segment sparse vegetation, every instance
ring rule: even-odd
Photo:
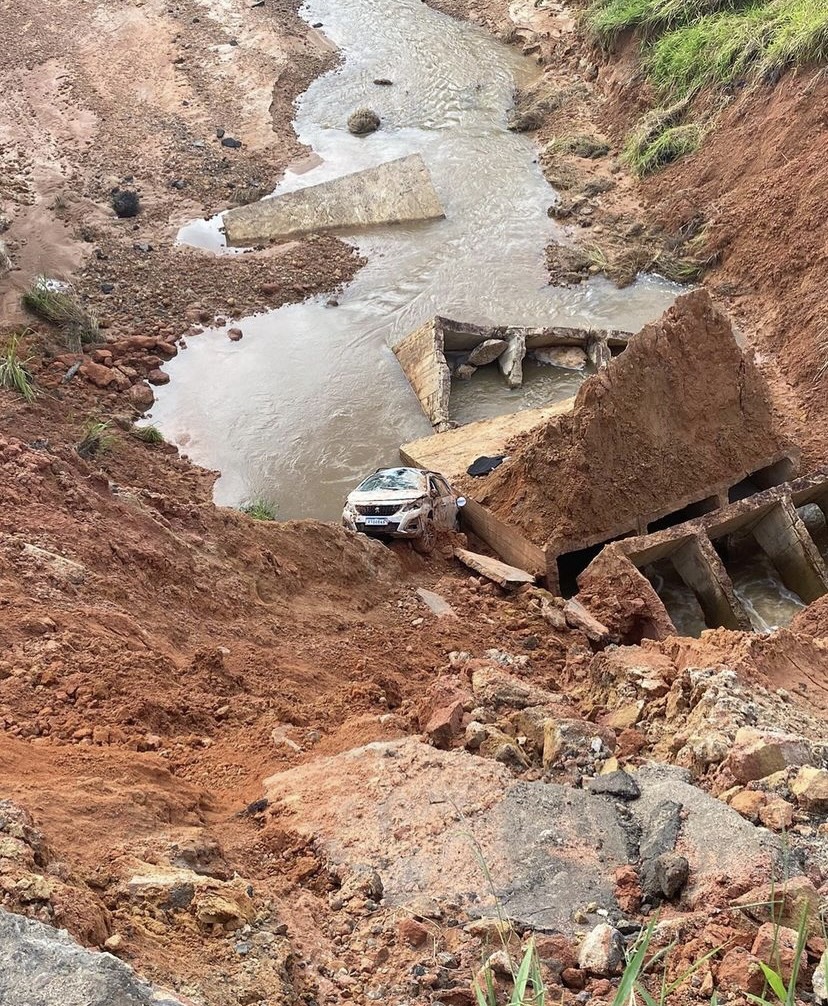
[[[64,332],[68,342],[77,346],[97,341],[99,334],[98,324],[93,314],[84,307],[74,293],[68,288],[62,288],[41,275],[22,296],[22,304],[29,312],[46,321],[57,326]]]
[[[530,938],[526,946],[522,960],[514,976],[512,993],[508,1000],[508,1006],[544,1006],[546,1000],[537,951],[535,945],[534,938]],[[498,1006],[498,999],[491,968],[486,966],[473,985],[477,1006]],[[484,987],[479,983],[482,976]]]
[[[610,147],[606,142],[594,136],[583,134],[574,134],[574,135],[557,138],[548,145],[551,152],[572,154],[579,157],[589,159],[597,159],[605,156],[609,153]]]
[[[696,123],[683,123],[688,107],[688,101],[682,100],[668,107],[654,109],[644,115],[634,130],[629,134],[621,156],[634,173],[640,177],[646,176],[664,165],[696,150],[701,142],[702,130]]]
[[[160,444],[165,442],[164,437],[160,430],[151,424],[146,426],[134,426],[131,431],[132,435],[137,439],[147,444],[155,445]]]
[[[263,521],[276,521],[278,513],[277,508],[272,504],[262,499],[257,499],[244,504],[240,507],[240,511],[253,519]]]
[[[107,421],[91,421],[84,428],[84,433],[83,437],[77,446],[77,452],[81,457],[88,459],[108,452],[112,447],[115,441],[115,437],[111,430],[111,424]]]
[[[645,67],[658,94],[679,97],[691,96],[705,86],[725,87],[744,82],[774,79],[790,67],[828,63],[828,7],[823,0],[592,0],[585,16],[587,26],[596,37],[608,42],[625,29],[638,28],[646,38]]]
[[[36,398],[36,391],[33,385],[33,379],[27,367],[28,360],[20,359],[18,351],[19,337],[15,335],[10,338],[0,359],[0,386],[9,390],[15,391],[21,395],[28,404]]]

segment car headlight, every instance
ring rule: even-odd
[[[398,512],[404,513],[417,510],[423,507],[426,502],[426,497],[421,498],[403,505]]]
[[[354,505],[349,502],[346,502],[343,513],[343,515],[354,519],[359,515]]]

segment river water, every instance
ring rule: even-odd
[[[222,473],[214,493],[218,504],[233,505],[260,497],[276,505],[280,518],[338,518],[344,496],[368,470],[398,461],[398,446],[431,430],[389,347],[436,312],[475,323],[592,325],[636,330],[670,305],[679,288],[650,276],[621,292],[602,279],[572,289],[547,286],[543,248],[564,233],[546,214],[555,196],[540,172],[534,140],[505,130],[515,85],[529,84],[539,72],[532,62],[477,28],[434,12],[419,0],[310,0],[301,12],[341,49],[342,65],[314,82],[298,104],[295,128],[300,139],[323,159],[312,171],[287,174],[277,192],[291,191],[417,151],[424,157],[447,214],[445,221],[381,228],[346,236],[369,261],[331,308],[323,297],[240,321],[244,340],[232,344],[223,330],[208,330],[167,366],[172,382],[160,390],[150,419],[195,462]],[[571,396],[584,376],[530,364],[526,390],[515,394],[481,371],[455,395],[452,416],[462,422]],[[222,253],[218,219],[196,222],[183,230],[178,240]],[[381,113],[383,128],[368,137],[351,137],[344,125],[353,108],[368,105]],[[393,86],[375,86],[374,78],[391,78]]]

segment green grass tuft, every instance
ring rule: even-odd
[[[706,87],[726,87],[763,79],[773,80],[790,67],[828,64],[828,4],[823,0],[592,0],[584,16],[587,29],[598,38],[608,42],[621,32],[635,28],[641,31],[646,41],[644,62],[647,73],[657,92],[663,96],[691,96]]]
[[[21,302],[26,309],[38,317],[61,328],[65,333],[69,343],[77,345],[95,342],[99,337],[98,323],[94,315],[85,308],[71,290],[53,289],[46,278],[41,276],[37,278],[31,287],[22,295]]]
[[[76,449],[78,454],[83,458],[88,459],[107,452],[111,449],[115,442],[115,437],[111,431],[111,424],[107,421],[90,421],[84,428],[84,434]]]
[[[686,124],[671,125],[656,133],[646,128],[632,133],[625,146],[623,157],[634,173],[639,177],[647,176],[662,167],[694,152],[699,148],[702,137],[702,130],[697,123],[684,123]]]
[[[131,433],[135,438],[147,444],[155,445],[160,444],[165,442],[165,438],[159,429],[151,424],[147,426],[133,427]]]
[[[0,357],[0,386],[19,393],[27,403],[31,403],[36,397],[36,391],[33,385],[33,379],[27,367],[28,359],[21,360],[18,353],[18,336],[12,336],[9,340],[4,351]]]
[[[276,521],[278,513],[277,508],[272,504],[262,499],[257,499],[244,504],[239,507],[240,511],[253,519],[263,521]]]

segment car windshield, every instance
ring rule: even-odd
[[[379,491],[423,491],[422,475],[418,472],[405,468],[397,468],[379,471],[368,477],[358,486],[356,491],[366,492]]]

